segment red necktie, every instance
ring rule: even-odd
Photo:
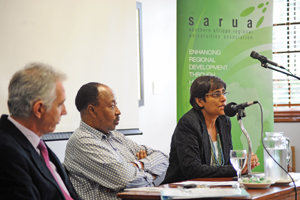
[[[46,165],[55,179],[59,186],[60,186],[61,190],[63,193],[66,199],[67,200],[74,200],[70,196],[63,188],[59,182],[56,178],[56,177],[50,165],[50,163],[47,149],[43,141],[41,139],[39,144],[38,147],[38,148],[40,151],[43,157],[46,164]]]

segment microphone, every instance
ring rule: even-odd
[[[252,51],[250,55],[252,58],[257,59],[263,63],[263,64],[268,63],[270,64],[284,69],[282,66],[270,60],[266,57],[262,55],[261,55],[257,52],[256,51]]]
[[[240,104],[237,105],[235,102],[232,102],[226,105],[224,109],[225,114],[230,117],[232,117],[236,115],[236,114],[239,110],[254,104],[258,103],[258,101],[251,101],[253,102],[248,102]]]

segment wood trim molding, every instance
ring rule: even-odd
[[[295,155],[295,146],[291,146],[291,158],[289,163],[287,167],[288,167],[288,171],[291,172],[296,172],[296,168]]]
[[[300,111],[274,111],[274,122],[300,122]]]

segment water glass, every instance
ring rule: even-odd
[[[230,161],[232,165],[237,172],[238,180],[236,186],[237,187],[243,187],[240,185],[241,179],[241,172],[244,167],[245,167],[247,158],[247,151],[245,150],[231,150],[230,153]]]

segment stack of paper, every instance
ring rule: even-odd
[[[237,181],[182,181],[184,182],[173,183],[171,184],[180,185],[184,185],[193,184],[201,186],[208,186],[206,187],[213,186],[232,186],[236,185]]]
[[[180,199],[203,198],[210,198],[225,197],[246,196],[250,195],[247,193],[245,189],[241,188],[193,188],[191,189],[185,189],[169,190],[171,189],[163,190],[161,192],[161,200]]]

